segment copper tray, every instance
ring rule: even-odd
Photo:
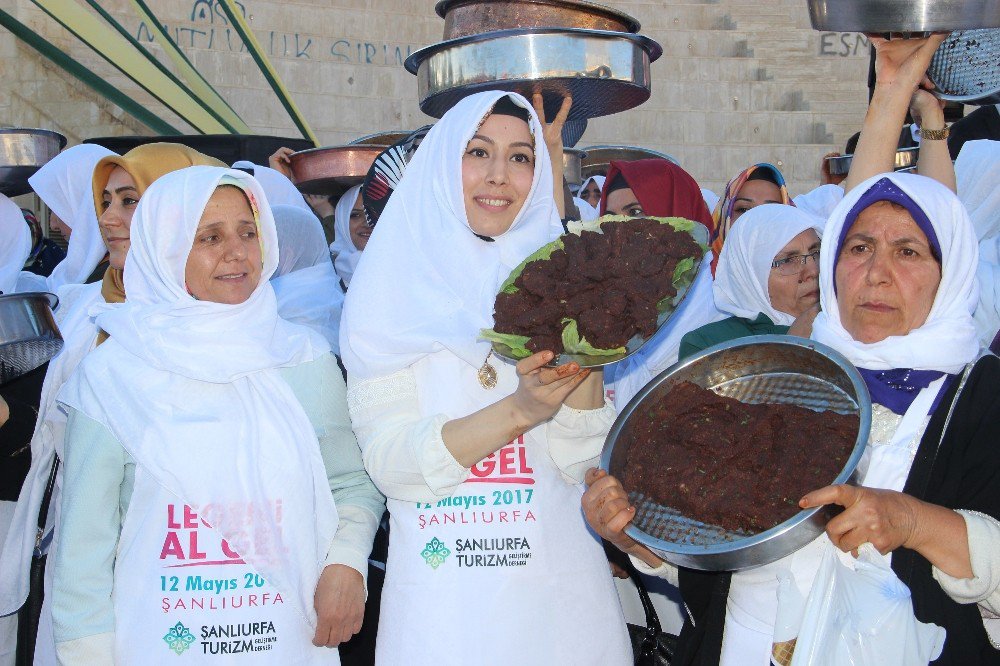
[[[598,145],[584,148],[586,156],[582,162],[582,178],[586,179],[595,175],[605,175],[609,169],[611,161],[633,161],[658,158],[667,160],[679,165],[678,161],[670,155],[646,148],[622,145]]]
[[[487,90],[516,91],[529,99],[537,92],[543,94],[546,117],[555,117],[566,94],[573,97],[573,105],[569,115],[570,121],[592,118],[628,110],[641,104],[649,98],[651,90],[650,64],[662,55],[662,49],[658,43],[646,37],[629,33],[575,29],[547,28],[527,28],[514,30],[503,30],[450,40],[415,51],[405,62],[406,69],[417,76],[421,111],[433,117],[440,117],[464,97]]]
[[[386,148],[382,145],[356,144],[340,146],[315,148],[293,153],[290,157],[290,164],[293,182],[301,192],[310,194],[341,195],[352,187],[361,184],[378,155]]]
[[[435,7],[437,14],[445,19],[444,39],[447,40],[499,30],[508,29],[545,27],[574,28],[620,32],[637,33],[641,27],[639,22],[629,15],[602,4],[578,0],[440,0]]]
[[[395,130],[375,133],[350,141],[348,145],[377,145],[385,147],[392,146],[410,136],[412,131]]]

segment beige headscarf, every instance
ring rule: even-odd
[[[109,156],[99,161],[94,170],[92,183],[95,208],[100,216],[103,192],[111,173],[116,167],[120,167],[129,173],[133,179],[140,198],[152,182],[165,174],[191,166],[201,165],[226,167],[224,163],[181,144],[160,142],[138,146],[121,156]],[[102,287],[102,295],[107,303],[125,302],[124,284],[121,270],[110,266],[104,276]]]

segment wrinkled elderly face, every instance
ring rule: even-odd
[[[467,146],[462,162],[463,191],[468,222],[474,233],[491,237],[499,236],[509,229],[523,206],[531,189],[534,173],[535,157],[532,138],[528,124],[523,120],[507,115],[496,114],[488,116]]]
[[[230,304],[243,303],[252,294],[260,279],[262,270],[262,256],[257,226],[247,197],[238,187],[223,186],[216,189],[203,212],[185,268],[185,280],[189,293],[199,300]]]
[[[102,238],[109,252],[109,263],[113,267],[122,271],[130,244],[130,225],[140,196],[135,182],[131,175],[121,167],[115,167],[109,175],[109,179],[103,190],[101,208],[99,212],[99,226]]]
[[[836,261],[835,276],[839,311],[843,326],[857,340],[864,343],[874,343],[891,336],[905,335],[925,322],[933,304],[941,277],[941,266],[933,256],[927,238],[907,210],[887,202],[878,202],[862,211],[848,233]]]
[[[782,204],[781,190],[775,183],[765,180],[749,180],[744,183],[734,199],[732,221],[736,220],[745,212],[757,206],[767,203]]]
[[[818,260],[820,245],[820,240],[815,230],[808,229],[795,236],[774,258],[774,262],[780,264],[770,270],[767,287],[770,301],[775,310],[797,317],[819,302],[818,269]],[[801,263],[804,256],[806,264]]]
[[[645,213],[642,207],[632,189],[628,188],[615,189],[607,195],[607,199],[606,214],[619,215],[629,217],[644,217]]]

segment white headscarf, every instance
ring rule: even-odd
[[[793,239],[805,230],[820,228],[824,221],[794,207],[781,204],[765,204],[753,208],[739,217],[739,223],[733,226],[721,253],[717,268],[713,289],[716,307],[727,314],[752,320],[763,313],[775,324],[789,326],[794,322],[795,316],[773,308],[768,289],[768,282],[774,257]]]
[[[833,184],[826,184],[818,187],[806,193],[797,196],[792,199],[794,205],[810,214],[820,217],[825,221],[844,197],[845,195],[843,187]]]
[[[814,321],[812,337],[844,354],[856,366],[872,370],[911,369],[957,373],[977,356],[979,348],[972,316],[978,300],[976,273],[978,250],[974,231],[965,208],[954,194],[943,185],[927,177],[903,173],[875,175],[853,189],[835,209],[825,228],[820,260],[821,312]],[[941,256],[941,280],[925,324],[902,336],[890,336],[881,341],[869,344],[855,341],[842,325],[834,286],[835,268],[839,244],[846,218],[862,197],[882,179],[887,179],[919,206],[929,220],[940,244]]]
[[[111,338],[87,356],[59,394],[59,400],[106,426],[132,457],[168,491],[200,513],[207,507],[245,506],[266,507],[280,498],[286,518],[279,523],[268,511],[256,512],[252,526],[247,524],[245,512],[209,512],[212,525],[268,582],[273,584],[314,625],[313,594],[338,522],[313,425],[278,369],[310,361],[329,351],[325,341],[309,329],[286,322],[278,316],[274,293],[268,280],[277,266],[277,239],[273,219],[261,186],[246,172],[196,165],[162,176],[146,190],[135,212],[123,278],[129,297],[126,303],[102,306],[97,323]],[[257,211],[263,262],[261,280],[246,302],[234,305],[197,300],[186,291],[185,267],[202,213],[218,184],[239,183]],[[279,534],[282,543],[264,553],[255,549],[254,538]],[[232,475],[220,480],[219,469],[232,469]]]
[[[311,213],[311,209],[305,201],[303,196],[288,177],[280,172],[267,166],[257,165],[247,160],[241,160],[233,163],[233,168],[250,170],[263,189],[271,206],[284,205],[294,206]]]
[[[981,241],[1000,235],[1000,141],[986,140],[975,140],[964,143],[955,163],[958,196],[967,209],[977,237]]]
[[[344,296],[330,256],[322,227],[315,215],[292,206],[279,205],[271,208],[277,228],[279,250],[278,266],[271,280],[277,299],[279,315],[286,320],[313,328],[327,339],[335,354],[339,354],[339,329]]]
[[[23,268],[32,248],[32,242],[31,233],[20,208],[12,201],[4,195],[0,194],[0,293],[9,294],[14,292]]]
[[[578,196],[582,198],[584,190],[588,187],[591,182],[593,182],[597,185],[599,192],[602,192],[606,181],[606,176],[595,175],[584,179],[578,191]],[[601,202],[599,197],[597,205],[592,207],[599,211]]]
[[[354,244],[350,231],[350,215],[358,199],[361,189],[360,185],[351,188],[339,199],[335,208],[335,237],[329,248],[334,260],[336,271],[345,285],[349,286],[361,257],[363,251],[358,249]]]
[[[94,169],[102,158],[117,154],[101,146],[92,144],[81,144],[66,149],[43,166],[29,179],[29,184],[50,210],[58,216],[72,231],[68,246],[66,258],[57,265],[46,280],[48,291],[55,292],[64,285],[83,283],[92,273],[107,253],[98,225],[98,217],[94,205],[92,182]]]
[[[580,214],[580,220],[584,222],[596,220],[599,216],[599,211],[586,201],[578,197],[574,197],[573,200]]]
[[[352,379],[361,380],[387,375],[410,366],[425,356],[445,349],[472,367],[480,368],[490,351],[490,343],[479,339],[481,329],[492,327],[495,296],[500,285],[524,258],[559,235],[562,229],[554,199],[550,159],[543,138],[543,128],[530,104],[519,94],[492,91],[471,95],[458,103],[429,131],[388,203],[369,242],[352,288],[348,291],[341,333],[342,356]],[[467,220],[463,192],[462,161],[467,145],[496,102],[505,95],[528,112],[535,150],[534,177],[526,200],[510,228],[489,242],[475,236]]]

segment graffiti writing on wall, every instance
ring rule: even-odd
[[[411,45],[376,42],[337,36],[325,36],[257,30],[255,34],[269,57],[297,59],[320,60],[352,64],[400,66],[416,47]],[[188,25],[163,25],[166,31],[182,49],[198,49],[217,50],[244,53],[247,49],[217,0],[195,0],[192,5]],[[140,22],[134,36],[141,43],[154,41],[154,36],[146,22]],[[236,2],[238,9],[247,17],[247,11],[244,3]]]
[[[829,57],[842,57],[869,56],[870,41],[863,33],[849,32],[821,32],[819,43],[819,55]]]

